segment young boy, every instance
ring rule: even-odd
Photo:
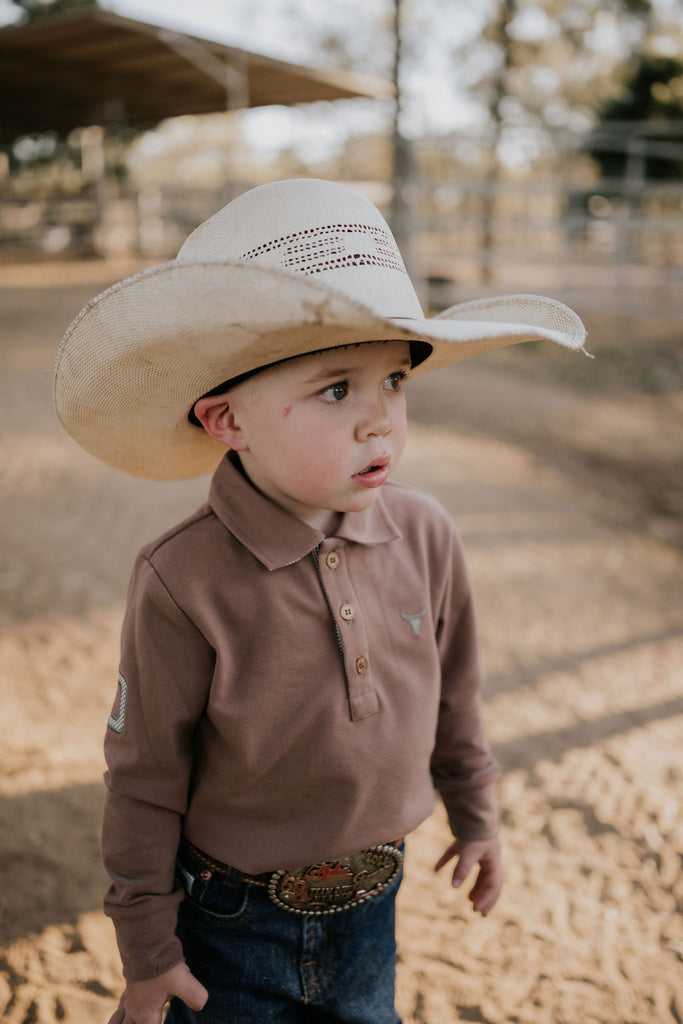
[[[116,927],[127,986],[110,1024],[157,1024],[169,999],[168,1022],[394,1024],[394,903],[401,876],[403,837],[431,813],[435,786],[445,802],[453,835],[436,868],[454,860],[453,885],[477,869],[470,895],[474,910],[486,915],[497,900],[502,878],[495,797],[497,766],[482,735],[480,677],[471,594],[458,538],[448,515],[430,497],[386,481],[402,454],[406,433],[405,378],[497,346],[539,337],[581,349],[585,332],[576,316],[561,304],[528,295],[463,304],[425,320],[390,232],[374,206],[351,189],[308,179],[273,183],[244,194],[194,231],[174,261],[122,282],[92,301],[69,328],[58,354],[55,383],[58,414],[72,435],[97,457],[128,472],[163,480],[215,471],[207,505],[138,554],[123,627],[118,696],[108,725],[104,858],[112,883],[104,904]]]

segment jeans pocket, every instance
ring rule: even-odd
[[[207,872],[198,865],[194,857],[180,852],[177,864],[177,874],[179,883],[185,890],[185,896],[180,907],[180,912],[199,912],[217,923],[237,920],[242,917],[248,907],[250,887],[241,879],[238,872],[233,873],[235,877],[227,877],[217,872]]]
[[[216,884],[209,884],[197,895],[187,893],[181,905],[181,911],[199,911],[203,915],[210,918],[216,923],[228,923],[239,920],[246,912],[249,900],[249,888],[245,883],[233,884],[223,884],[219,882]]]

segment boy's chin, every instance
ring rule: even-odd
[[[356,512],[363,511],[371,507],[376,501],[382,489],[380,486],[372,489],[365,489],[361,491],[347,502],[340,514],[347,512]]]
[[[301,517],[311,525],[321,528],[329,528],[334,522],[337,526],[339,521],[346,514],[365,511],[371,507],[378,498],[381,489],[380,487],[369,490],[362,489],[359,493],[337,503],[329,508],[321,508],[314,512]]]

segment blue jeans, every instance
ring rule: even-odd
[[[264,889],[243,883],[240,871],[230,868],[227,875],[215,873],[205,882],[200,875],[204,865],[182,846],[177,865],[187,893],[180,907],[177,930],[189,969],[205,986],[211,996],[201,1012],[190,1011],[179,999],[172,1000],[165,1024],[402,1024],[394,1008],[395,958],[395,900],[402,876],[371,900],[337,914],[319,917],[297,916],[273,904]]]

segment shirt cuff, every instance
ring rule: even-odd
[[[498,833],[500,825],[496,789],[496,785],[492,782],[467,792],[451,793],[446,789],[440,790],[453,836],[464,842],[494,838]]]
[[[148,901],[142,901],[131,907],[105,907],[105,913],[113,919],[124,975],[127,980],[145,980],[159,976],[178,964],[184,961],[182,946],[175,934],[177,919],[177,907],[183,893],[174,894],[172,901],[167,897],[163,897],[165,905],[156,911],[151,910]]]

